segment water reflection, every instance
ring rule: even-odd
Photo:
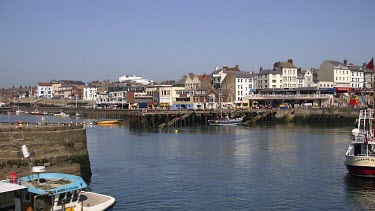
[[[374,210],[375,208],[375,202],[374,198],[375,192],[375,182],[374,178],[364,178],[360,177],[352,176],[348,174],[344,178],[346,186],[346,193],[349,204],[352,209],[357,210],[370,210],[368,209]]]

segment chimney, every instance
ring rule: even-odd
[[[259,70],[259,72],[262,72],[263,71],[263,67],[260,67]]]
[[[223,65],[223,69],[222,67],[223,71],[226,71],[228,67],[227,65]]]
[[[235,68],[238,69],[239,69],[239,65],[235,65]]]
[[[343,60],[344,66],[348,66],[348,60],[346,59],[344,61]]]
[[[288,59],[288,62],[292,64],[293,64],[293,59]]]

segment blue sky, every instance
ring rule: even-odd
[[[351,63],[360,64],[370,61],[375,53],[375,1],[371,0],[267,0],[263,1],[239,0],[191,0],[187,1],[177,0],[109,0],[95,1],[65,0],[61,1],[39,0],[32,1],[0,0],[0,88],[23,85],[34,85],[38,82],[47,82],[53,79],[80,80],[85,82],[108,79],[112,81],[125,74],[134,74],[157,81],[168,80],[178,80],[181,76],[191,72],[198,74],[209,74],[218,66],[226,65],[230,66],[239,65],[242,71],[258,71],[259,67],[271,68],[274,62],[292,58],[296,66],[306,69],[313,67],[318,68],[325,59],[341,60],[348,59]]]

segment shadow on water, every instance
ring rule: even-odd
[[[344,179],[345,181],[346,187],[345,191],[347,199],[349,203],[350,208],[356,210],[374,210],[375,208],[375,202],[374,198],[375,194],[375,179],[373,178],[366,178],[362,177],[354,176],[347,174]]]

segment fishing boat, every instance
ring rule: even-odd
[[[208,120],[209,124],[212,125],[220,126],[229,125],[241,125],[244,117],[239,117],[241,118],[222,118],[214,120],[214,119],[212,120]]]
[[[67,210],[81,210],[85,211],[94,210],[110,210],[115,206],[116,201],[114,197],[88,191],[86,191],[87,185],[81,177],[73,175],[60,173],[43,173],[47,170],[45,166],[33,166],[31,174],[20,178],[13,172],[10,173],[7,179],[0,181],[0,210],[41,210],[45,211],[60,210],[64,211]],[[24,145],[22,148],[22,152],[25,158]],[[26,151],[27,156],[30,154]]]
[[[365,177],[375,177],[375,146],[373,122],[374,120],[374,109],[366,109],[360,111],[355,127],[352,131],[352,139],[347,150],[346,155],[345,164],[350,174],[353,175]]]
[[[100,125],[107,125],[118,124],[123,120],[119,119],[101,119],[93,121],[93,124]]]

